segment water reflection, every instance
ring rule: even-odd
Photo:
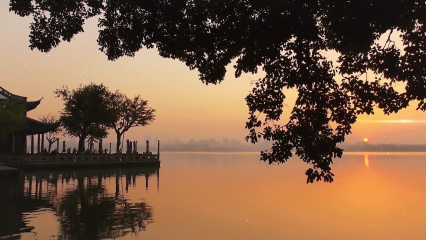
[[[46,172],[25,172],[22,180],[13,182],[0,181],[0,239],[6,235],[10,239],[21,239],[20,234],[24,232],[38,232],[33,227],[29,225],[25,215],[39,211],[50,211],[54,213],[59,226],[57,239],[94,239],[119,238],[129,234],[137,235],[139,231],[144,231],[149,224],[153,223],[153,209],[145,201],[130,202],[126,195],[129,190],[129,186],[136,187],[137,176],[145,176],[145,188],[148,189],[149,180],[152,175],[157,174],[157,190],[159,186],[159,168],[153,167],[149,168],[110,170],[89,170]],[[115,181],[115,190],[107,189],[106,181]]]
[[[23,190],[22,192],[23,184],[22,186],[23,181],[15,181],[13,182],[0,179],[0,238],[4,236],[12,236],[12,237],[20,232],[27,232],[32,230],[32,228],[27,226],[27,222],[23,220],[23,213],[26,211],[31,211],[35,205],[43,205],[43,203],[36,203],[33,201],[28,201],[28,198],[23,198]]]
[[[365,167],[369,167],[369,159],[368,154],[365,154],[364,157],[364,161]]]

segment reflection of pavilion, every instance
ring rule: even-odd
[[[12,182],[3,180],[0,180],[0,238],[4,236],[13,236],[18,235],[23,232],[29,232],[33,230],[33,227],[29,227],[26,222],[23,218],[24,213],[32,212],[40,208],[50,208],[54,206],[47,201],[43,199],[35,197],[29,196],[23,192],[23,181]]]
[[[144,202],[130,204],[125,194],[130,184],[136,187],[136,183],[141,177],[145,177],[145,187],[148,188],[149,179],[155,174],[157,178],[157,190],[159,186],[159,167],[120,169],[117,170],[107,169],[48,172],[26,172],[24,176],[25,180],[12,184],[8,182],[0,185],[0,237],[17,234],[27,231],[38,231],[25,223],[24,213],[30,213],[41,208],[47,208],[56,212],[60,227],[58,237],[65,239],[87,239],[118,238],[127,234],[145,230],[146,226],[153,223],[152,207]],[[109,178],[115,178],[115,193],[107,192],[105,185]]]

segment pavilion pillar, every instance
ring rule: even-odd
[[[41,148],[40,141],[40,134],[37,134],[37,154],[40,154],[40,146]]]
[[[21,138],[23,142],[21,143],[20,148],[21,149],[19,154],[26,154],[27,150],[27,137],[24,133],[21,137]]]
[[[35,154],[34,153],[34,135],[31,135],[31,155]]]
[[[21,140],[20,147],[21,154],[26,154],[27,150],[27,138],[26,134],[22,134],[20,137]]]
[[[44,148],[44,132],[41,136],[41,152],[43,152]]]
[[[21,134],[17,134],[16,139],[16,143],[15,154],[21,155],[21,154],[25,153],[24,147],[24,143],[25,135],[20,133]]]

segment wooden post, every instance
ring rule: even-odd
[[[160,172],[159,174],[160,169],[158,169],[157,172],[157,190],[159,190],[159,182]]]
[[[160,153],[160,139],[158,139],[157,153],[157,158],[159,161]]]
[[[41,136],[41,150],[43,153],[44,147],[44,132]]]
[[[136,141],[133,141],[133,153],[136,153]]]
[[[40,146],[41,148],[40,143],[40,134],[37,134],[37,154],[40,154]]]
[[[34,153],[34,135],[31,135],[31,155],[35,154]]]
[[[57,164],[58,160],[59,162],[59,137],[57,137],[56,142],[57,142],[56,146],[57,144],[56,151],[57,149],[56,156],[55,158],[57,159],[55,160]]]
[[[149,140],[147,140],[146,143],[146,154],[149,154]]]

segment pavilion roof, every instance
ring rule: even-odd
[[[21,101],[21,102],[25,102],[27,101],[27,97],[20,96],[15,94],[10,93],[10,92],[0,86],[0,94],[6,97],[7,99]]]
[[[32,101],[26,102],[26,108],[27,112],[32,110],[36,108],[39,105],[41,101],[41,99],[40,100],[34,101]]]
[[[41,134],[56,130],[60,125],[60,122],[52,123],[47,123],[41,122],[31,118],[27,117],[26,120],[27,124],[24,130],[23,131],[26,135],[30,135]]]
[[[11,100],[25,103],[26,105],[27,112],[32,110],[36,108],[40,103],[42,99],[40,99],[36,101],[27,101],[27,97],[25,97],[10,93],[10,92],[0,86],[0,95],[4,96],[3,97],[1,100]]]

